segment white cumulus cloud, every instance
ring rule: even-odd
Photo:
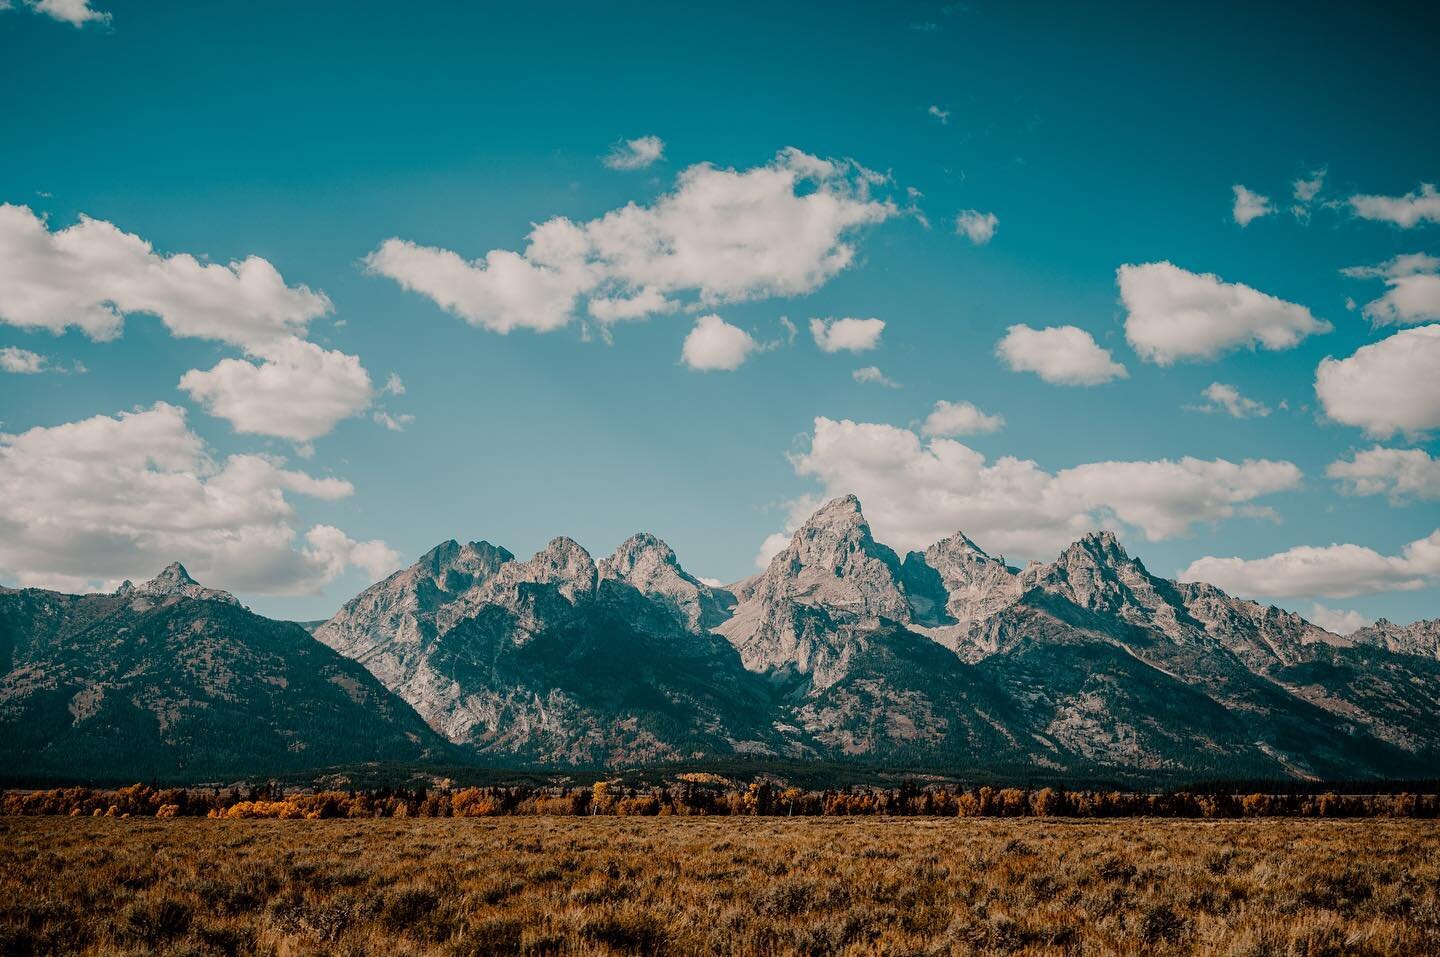
[[[187,428],[184,409],[160,402],[149,408],[0,436],[0,572],[22,581],[112,582],[124,578],[148,578],[171,561],[181,560],[203,583],[244,592],[271,594],[314,594],[351,563],[374,574],[383,564],[393,568],[399,559],[380,542],[349,543],[342,553],[334,531],[311,530],[299,541],[290,494],[334,501],[354,493],[349,482],[286,469],[281,460],[258,455],[234,455],[217,462],[199,437]]]
[[[684,341],[682,348],[682,360],[687,367],[699,371],[732,371],[740,366],[751,353],[761,348],[760,344],[746,331],[723,320],[719,315],[712,314],[700,317]]]
[[[400,562],[400,555],[382,541],[374,540],[361,542],[352,539],[339,529],[329,525],[315,525],[305,533],[307,547],[304,551],[305,556],[319,567],[321,576],[326,580],[333,580],[351,566],[364,570],[372,583],[395,571]]]
[[[1440,193],[1433,184],[1422,183],[1416,191],[1397,197],[1378,195],[1354,195],[1349,198],[1349,203],[1354,213],[1364,219],[1389,222],[1402,228],[1411,228],[1423,222],[1440,223]]]
[[[1195,274],[1164,261],[1139,265],[1122,265],[1116,273],[1120,296],[1128,314],[1125,322],[1126,338],[1141,358],[1165,366],[1181,360],[1210,360],[1230,350],[1249,346],[1275,350],[1292,348],[1308,335],[1330,332],[1331,324],[1315,318],[1307,308],[1269,295],[1242,284],[1225,282],[1213,274]]]
[[[43,356],[34,352],[16,347],[0,348],[0,370],[10,373],[21,374],[35,374],[45,371],[48,367],[48,360]]]
[[[1382,439],[1399,432],[1414,436],[1440,427],[1440,323],[1402,330],[1383,340],[1362,347],[1345,359],[1324,358],[1316,369],[1315,391],[1327,416],[1334,421],[1363,428],[1368,435]]]
[[[604,164],[611,169],[622,170],[635,170],[650,166],[663,156],[664,142],[659,136],[648,135],[627,140],[615,145],[604,159]]]
[[[119,335],[125,313],[143,313],[157,315],[174,336],[216,340],[252,350],[304,332],[309,321],[329,312],[332,305],[325,295],[302,285],[290,286],[268,260],[254,256],[226,265],[205,263],[188,254],[160,255],[144,240],[109,223],[82,216],[77,224],[54,232],[26,206],[0,204],[0,322],[58,333],[73,326],[99,341]]]
[[[930,105],[927,111],[928,115],[936,119],[943,125],[947,125],[951,115],[950,111],[942,109],[937,105]]]
[[[987,414],[970,402],[951,402],[940,399],[922,424],[921,433],[928,436],[949,437],[997,432],[1005,426],[1004,416]]]
[[[791,535],[783,533],[772,533],[763,540],[755,559],[755,567],[762,569],[767,568],[772,559],[789,545]]]
[[[956,232],[965,235],[973,245],[985,245],[992,240],[998,228],[999,220],[997,214],[970,209],[960,211],[956,219]]]
[[[1256,219],[1271,214],[1274,210],[1268,197],[1252,191],[1239,184],[1234,184],[1232,188],[1234,199],[1232,214],[1235,222],[1243,228]]]
[[[1313,623],[1335,634],[1348,635],[1375,622],[1360,613],[1352,610],[1333,609],[1319,603],[1313,603],[1308,613],[1304,616]]]
[[[1100,347],[1089,333],[1075,326],[1049,327],[1038,329],[1023,324],[1011,325],[996,347],[996,353],[1011,371],[1032,372],[1051,384],[1085,386],[1101,384],[1129,376],[1126,368],[1114,360],[1109,350]]]
[[[394,238],[387,240],[364,260],[370,271],[393,279],[405,289],[421,293],[472,324],[503,334],[521,328],[544,332],[559,328],[570,322],[579,294],[596,286],[600,271],[585,260],[587,245],[580,228],[566,219],[555,219],[536,227],[523,254],[501,249],[491,250],[480,260],[469,262],[454,252]]]
[[[1399,555],[1387,556],[1371,548],[1352,544],[1333,544],[1326,546],[1299,546],[1259,559],[1203,557],[1181,572],[1180,580],[1208,582],[1236,595],[1274,597],[1319,596],[1338,598],[1389,591],[1421,589],[1440,581],[1440,528],[1427,537],[1406,544]]]
[[[1369,449],[1355,452],[1349,460],[1340,459],[1327,466],[1326,475],[1340,482],[1344,493],[1363,496],[1385,494],[1397,505],[1412,500],[1440,500],[1440,458],[1434,458],[1422,449],[1396,449],[1376,446]]]
[[[324,349],[316,344],[291,338],[265,350],[258,364],[249,360],[225,359],[208,371],[190,370],[181,378],[178,386],[215,416],[228,420],[238,432],[273,436],[304,442],[328,433],[338,421],[359,414],[371,404],[373,390],[370,377],[356,356]]]
[[[1389,289],[1383,296],[1366,304],[1361,312],[1376,325],[1404,325],[1440,319],[1440,259],[1421,253],[1397,256],[1376,266],[1346,268],[1341,273],[1352,278],[1382,278]]]
[[[1005,456],[992,461],[956,440],[936,437],[926,441],[914,431],[892,425],[816,418],[808,449],[790,459],[797,474],[815,479],[824,498],[857,493],[879,538],[900,549],[920,549],[960,529],[987,549],[1046,558],[1096,527],[1134,527],[1151,541],[1184,535],[1196,524],[1239,516],[1269,517],[1269,510],[1254,504],[1259,498],[1298,487],[1302,474],[1291,462],[1264,460],[1203,460],[1189,457],[1148,461],[1099,461],[1049,473],[1034,461]],[[804,520],[815,500],[807,496],[791,514],[792,525]]]
[[[822,351],[829,353],[844,351],[855,353],[872,350],[877,347],[886,323],[878,318],[811,318],[809,325],[810,330],[816,344]]]
[[[311,320],[329,313],[333,305],[324,294],[302,285],[289,285],[269,261],[254,256],[225,265],[204,262],[189,254],[161,255],[144,239],[103,221],[82,216],[77,224],[54,232],[26,206],[0,205],[0,322],[59,333],[74,326],[93,339],[108,340],[120,334],[126,313],[156,315],[174,337],[210,339],[236,346],[258,361],[226,358],[209,371],[191,370],[181,380],[181,387],[214,414],[229,420],[239,431],[303,440],[326,433],[337,420],[359,412],[370,403],[371,382],[357,357],[323,349],[302,339]]]
[[[502,333],[517,329],[548,331],[568,324],[583,301],[587,311],[601,321],[641,318],[651,313],[811,292],[853,263],[857,252],[852,240],[858,230],[900,214],[893,201],[872,198],[871,190],[889,180],[853,162],[820,159],[791,147],[765,165],[741,171],[700,163],[680,172],[675,188],[648,206],[632,203],[585,223],[557,217],[533,227],[522,253],[498,248],[471,262],[453,252],[392,238],[384,242],[364,260],[371,272],[389,277],[477,326]]]

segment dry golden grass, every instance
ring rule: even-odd
[[[802,954],[1043,954],[1440,955],[1440,825],[1431,821],[1274,819],[1233,821],[850,818],[512,818],[321,821],[41,818],[0,818],[0,952],[227,954]]]

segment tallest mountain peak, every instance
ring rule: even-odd
[[[795,541],[818,537],[854,538],[873,543],[869,526],[862,511],[859,499],[852,493],[831,500],[817,508],[795,532]]]
[[[806,524],[829,523],[836,521],[864,522],[860,500],[852,493],[828,501],[813,513]]]
[[[859,499],[852,493],[828,501],[816,510],[796,531],[788,547],[776,560],[786,557],[794,565],[816,565],[832,569],[833,574],[841,574],[841,566],[848,565],[847,555],[862,554],[898,571],[899,560],[893,551],[873,538],[868,524],[862,512]]]

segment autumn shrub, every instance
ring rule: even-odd
[[[193,908],[188,904],[169,896],[135,900],[125,910],[124,923],[130,934],[140,943],[155,946],[181,936],[189,929],[193,916]]]
[[[580,927],[580,935],[583,939],[604,944],[622,953],[649,955],[664,953],[667,937],[664,926],[650,914],[634,911],[606,911],[596,916],[587,918]]]
[[[387,894],[381,912],[383,922],[392,929],[401,930],[416,924],[431,914],[439,903],[439,896],[430,888],[412,886],[397,888]]]

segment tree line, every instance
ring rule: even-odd
[[[1260,817],[1354,818],[1359,817],[1440,818],[1440,794],[1400,794],[1147,792],[916,785],[809,790],[760,781],[742,787],[705,781],[684,781],[661,787],[635,788],[602,781],[588,786],[534,786],[381,788],[369,790],[290,791],[276,784],[224,789],[167,788],[138,784],[111,790],[74,787],[32,791],[12,790],[0,794],[0,814],[124,817],[174,817],[314,819],[354,818],[477,817],[516,815],[589,816],[871,816],[1106,818],[1141,817],[1216,819]]]

